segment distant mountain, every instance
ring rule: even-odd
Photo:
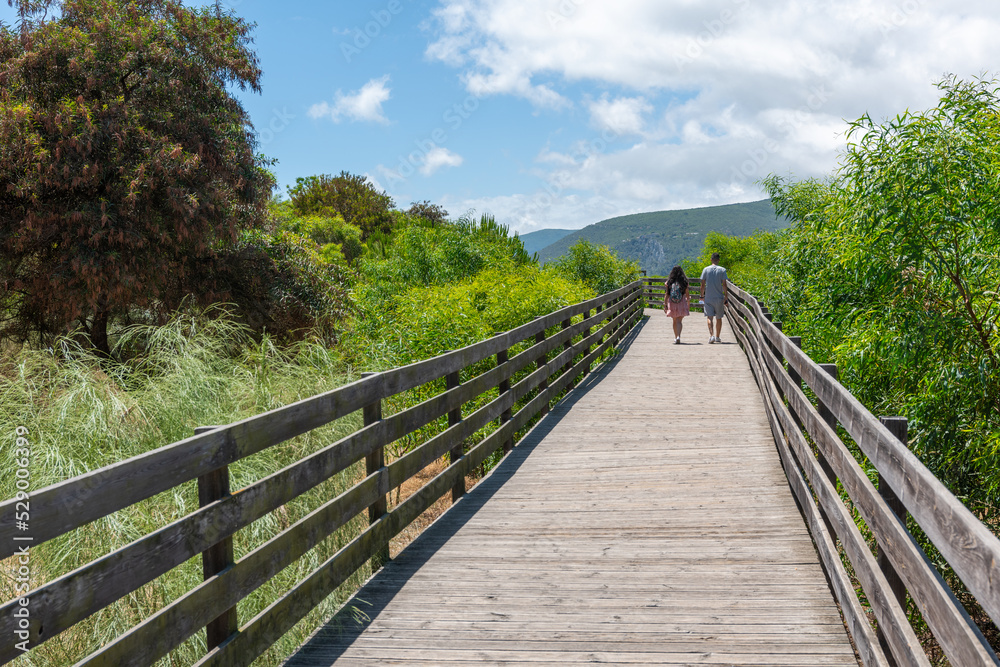
[[[580,239],[608,246],[622,257],[639,261],[640,267],[652,275],[665,275],[676,264],[699,253],[708,232],[713,231],[732,236],[748,236],[758,230],[773,231],[787,227],[789,223],[786,219],[778,219],[769,200],[753,202],[691,209],[633,214],[605,220],[568,234],[539,251],[539,259],[542,263],[558,258]]]
[[[577,230],[555,229],[544,229],[518,236],[524,245],[526,251],[530,254],[538,252],[547,246],[556,242],[565,236],[572,233]]]

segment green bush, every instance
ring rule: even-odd
[[[319,247],[311,240],[285,230],[274,235],[255,231],[245,233],[234,247],[218,257],[212,265],[206,268],[207,278],[217,282],[221,291],[237,306],[240,319],[258,333],[269,332],[283,342],[299,340],[314,333],[331,344],[337,340],[342,322],[351,310],[350,287],[353,281],[352,272],[345,267],[324,260]]]
[[[346,222],[341,215],[330,216],[314,215],[297,216],[293,215],[281,221],[278,227],[279,231],[289,231],[312,240],[320,247],[320,256],[326,261],[337,264],[344,263],[352,264],[364,253],[361,228]]]
[[[318,215],[326,217],[340,216],[349,223],[360,228],[364,239],[376,231],[391,233],[394,221],[393,211],[394,205],[393,199],[383,191],[377,190],[374,184],[365,177],[342,171],[338,176],[321,175],[295,179],[297,184],[288,188],[292,208],[298,216]]]
[[[519,239],[509,237],[507,228],[497,224],[489,215],[477,220],[461,220],[456,223],[429,223],[421,218],[408,218],[401,213],[405,221],[392,235],[374,234],[368,239],[369,251],[359,263],[360,280],[355,293],[360,314],[357,319],[359,326],[371,329],[370,322],[376,322],[395,307],[393,298],[409,289],[453,283],[475,275],[488,267],[509,270],[535,262],[525,251]]]
[[[599,295],[624,286],[638,279],[640,268],[637,262],[620,259],[613,251],[606,246],[592,244],[584,238],[570,247],[567,254],[555,262],[546,265],[568,279],[580,281]]]
[[[504,267],[487,269],[474,276],[445,285],[419,286],[402,291],[392,298],[392,306],[383,312],[372,315],[374,327],[369,332],[365,354],[369,359],[378,359],[381,367],[402,365],[475,343],[501,331],[512,329],[537,317],[593,296],[593,291],[532,264],[514,268]]]

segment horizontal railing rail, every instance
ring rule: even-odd
[[[646,301],[647,306],[653,308],[664,308],[664,302],[666,277],[643,277],[643,295]],[[692,310],[700,311],[704,307],[699,302],[699,298],[701,281],[700,278],[689,278],[689,285],[690,305]]]
[[[517,433],[546,412],[552,400],[575,384],[610,347],[615,346],[642,316],[642,281],[557,311],[476,344],[400,368],[372,374],[336,389],[230,425],[200,429],[195,436],[31,493],[32,547],[178,486],[198,480],[201,507],[178,520],[0,606],[0,662],[21,655],[19,629],[32,649],[202,553],[206,580],[78,663],[84,665],[150,665],[206,627],[209,651],[199,665],[245,665],[253,661],[370,559],[378,567],[388,556],[388,542],[450,489],[455,499],[464,492],[465,478],[497,450],[510,451]],[[364,427],[239,491],[229,494],[228,465],[358,411],[364,415]],[[366,462],[365,478],[234,562],[232,539],[237,532],[362,460]],[[369,527],[254,618],[239,626],[235,605],[365,510]],[[384,451],[390,444],[447,415],[449,427],[386,465]],[[387,494],[447,453],[450,465],[390,511]],[[384,417],[383,400],[443,379],[445,388],[421,403]],[[15,520],[18,498],[0,504],[0,558],[15,556],[18,544]],[[497,394],[468,415],[462,415],[462,407],[496,389]],[[468,439],[493,422],[499,425],[471,448]],[[490,368],[462,382],[459,374],[485,362]],[[29,600],[31,612],[25,626],[22,600]]]
[[[729,313],[735,334],[746,353],[759,386],[786,475],[806,519],[843,614],[865,665],[930,665],[905,609],[908,594],[952,665],[1000,665],[1000,661],[975,623],[906,527],[908,511],[993,621],[1000,622],[1000,541],[907,448],[904,419],[875,417],[835,379],[836,367],[817,364],[800,350],[800,340],[784,336],[781,326],[753,296],[730,283]],[[837,432],[838,423],[878,471],[878,487],[871,480]],[[873,629],[841,558],[841,548],[877,622]],[[874,553],[857,526],[852,509],[860,516],[878,543]],[[817,399],[815,406],[803,390],[803,383]],[[841,489],[850,500],[851,508],[842,501]]]

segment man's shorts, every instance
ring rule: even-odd
[[[712,300],[706,300],[704,302],[704,312],[707,318],[717,317],[721,319],[724,315],[724,299]]]

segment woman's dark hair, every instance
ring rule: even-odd
[[[667,293],[669,296],[670,286],[675,282],[680,283],[682,290],[687,290],[689,286],[688,280],[681,266],[678,265],[673,267],[666,282],[665,287]]]

